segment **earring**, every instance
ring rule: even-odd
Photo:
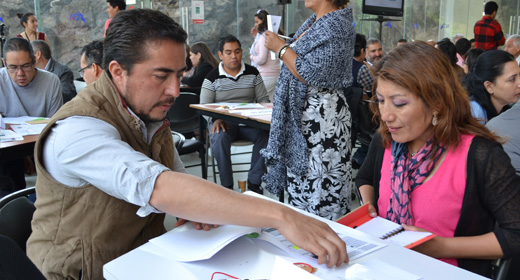
[[[437,113],[438,112],[434,112],[433,115],[432,121],[432,125],[435,126],[438,124]]]

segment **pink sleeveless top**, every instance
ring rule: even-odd
[[[453,237],[459,219],[466,186],[466,164],[468,151],[474,135],[462,135],[458,146],[455,150],[453,147],[449,148],[448,153],[435,173],[425,182],[412,191],[410,200],[412,212],[415,222],[415,226],[423,228],[440,236],[445,237]],[[386,214],[390,198],[390,187],[391,151],[388,147],[385,151],[382,164],[378,204],[379,216],[386,218]],[[458,265],[457,259],[440,259],[446,262],[454,265]]]

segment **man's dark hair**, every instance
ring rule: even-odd
[[[473,38],[469,40],[470,43],[474,43],[476,41],[475,38]]]
[[[147,59],[147,49],[149,45],[160,41],[170,40],[184,45],[187,38],[187,34],[178,23],[163,13],[155,10],[147,9],[133,9],[119,12],[113,18],[107,31],[104,43],[103,69],[110,75],[109,68],[110,61],[116,60],[129,74],[131,72],[134,65]]]
[[[459,55],[464,56],[469,50],[471,48],[471,44],[469,40],[465,38],[462,38],[458,40],[457,41],[455,44],[456,50]]]
[[[30,42],[34,52],[39,51],[41,52],[43,57],[47,60],[49,60],[50,59],[52,55],[50,47],[45,40],[35,40]]]
[[[240,42],[235,36],[231,35],[227,35],[219,40],[219,51],[222,52],[223,52],[224,45],[227,43],[237,42],[240,48],[241,48],[241,44]]]
[[[356,33],[354,49],[354,57],[357,57],[361,55],[361,51],[362,49],[366,49],[366,43],[367,45],[366,37],[365,35],[358,33]]]
[[[485,4],[484,11],[485,15],[490,15],[494,12],[498,10],[498,6],[499,7],[497,3],[493,1],[490,1]]]
[[[89,65],[93,63],[97,64],[101,67],[102,66],[103,58],[103,42],[100,40],[96,40],[91,42],[83,47],[80,54],[81,56],[85,53],[85,58],[87,62]]]
[[[399,43],[407,43],[408,42],[407,39],[401,38],[403,39],[399,39],[398,42]]]
[[[118,7],[120,11],[125,10],[126,8],[126,2],[123,0],[107,0],[107,3],[109,3],[111,7],[116,8],[114,7]]]
[[[31,59],[31,63],[34,63],[34,53],[32,48],[31,45],[28,40],[19,37],[15,37],[7,40],[4,46],[3,51],[3,52],[5,56],[8,52],[17,51],[24,51],[29,53]]]

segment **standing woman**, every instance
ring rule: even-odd
[[[520,96],[520,79],[519,74],[520,68],[514,57],[510,54],[501,50],[493,50],[485,52],[479,56],[474,66],[469,71],[464,80],[464,85],[470,95],[470,103],[473,116],[479,120],[482,124],[486,124],[490,120],[510,107],[510,104],[516,103]]]
[[[38,25],[37,19],[36,18],[33,13],[28,12],[30,13],[17,13],[17,15],[20,19],[20,23],[25,29],[25,31],[17,35],[17,37],[20,37],[25,39],[29,41],[42,40],[46,41],[49,46],[51,46],[51,45],[48,39],[45,34],[45,33],[37,31]]]
[[[194,68],[194,74],[190,77],[183,77],[181,82],[191,87],[200,88],[207,74],[213,69],[218,66],[219,62],[213,55],[205,43],[199,42],[192,45],[189,53],[189,58]]]
[[[265,32],[267,29],[267,18],[268,12],[264,10],[260,10],[254,15],[255,23],[255,28],[258,32],[256,35],[255,40],[252,46],[250,58],[251,62],[258,70],[263,80],[271,101],[273,101],[274,97],[277,80],[280,72],[280,60],[277,58],[272,58],[270,53],[265,44]]]
[[[343,89],[348,87],[352,80],[352,64],[355,35],[351,8],[345,8],[349,0],[305,0],[305,6],[315,12],[287,43],[270,31],[265,32],[267,49],[275,52],[284,63],[277,84],[273,110],[269,142],[263,153],[269,168],[266,177],[266,187],[271,193],[278,194],[286,187],[288,194],[288,200],[291,205],[334,221],[349,211],[351,199],[351,177],[352,169],[350,160],[351,117]]]

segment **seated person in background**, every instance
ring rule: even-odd
[[[512,165],[516,170],[517,175],[520,175],[520,129],[518,129],[518,125],[520,121],[520,103],[518,100],[514,106],[505,112],[494,118],[487,123],[486,126],[491,131],[495,133],[499,136],[505,141],[506,141],[503,145],[505,151],[509,156],[511,160]]]
[[[484,51],[483,49],[479,49],[471,48],[466,54],[464,60],[463,68],[465,73],[467,74],[471,68],[475,65],[478,58]]]
[[[164,233],[164,213],[199,222],[217,224],[234,224],[261,227],[275,227],[294,244],[319,255],[319,262],[339,265],[347,259],[345,243],[325,224],[291,210],[283,205],[230,191],[205,180],[183,173],[184,168],[174,147],[166,113],[179,95],[180,82],[185,66],[185,41],[188,35],[177,23],[161,12],[145,9],[133,9],[119,12],[112,21],[105,40],[104,72],[93,86],[88,86],[75,98],[59,110],[42,133],[36,145],[38,178],[36,187],[37,199],[32,224],[32,233],[27,244],[27,255],[48,279],[103,279],[102,268],[104,264]],[[194,227],[209,230],[211,226],[195,223]]]
[[[269,102],[269,98],[261,76],[256,68],[244,63],[242,59],[242,50],[240,42],[236,37],[229,35],[219,41],[219,57],[222,61],[218,67],[209,72],[202,86],[200,98],[200,104],[223,102],[239,103],[248,102]],[[221,185],[233,190],[233,179],[230,148],[233,141],[238,140],[247,140],[254,143],[250,169],[248,175],[248,188],[258,193],[264,193],[261,184],[261,178],[266,172],[265,160],[260,156],[259,151],[266,147],[269,135],[267,131],[225,122],[220,119],[213,119],[210,134],[211,148],[216,160],[220,174]]]
[[[18,37],[9,39],[5,44],[3,51],[5,56],[2,61],[6,67],[0,69],[0,114],[5,117],[18,117],[23,116],[46,117],[51,117],[61,106],[63,102],[59,80],[57,76],[47,71],[38,70],[34,65],[34,57],[33,50],[29,41]],[[23,159],[7,162],[0,164],[0,175],[8,176],[14,181],[14,189],[4,190],[7,192],[15,191],[26,187],[24,172],[25,168]]]
[[[79,72],[81,77],[82,77],[87,85],[88,85],[97,80],[100,76],[103,70],[102,68],[103,50],[103,42],[100,40],[96,40],[84,46],[81,51],[80,68]]]
[[[442,51],[448,58],[458,77],[461,82],[464,78],[465,74],[463,68],[457,64],[458,60],[457,55],[457,51],[456,46],[447,38],[445,38],[438,42],[437,42],[435,47]]]
[[[471,48],[471,44],[468,39],[464,38],[459,38],[455,44],[456,49],[457,63],[460,67],[464,67],[464,61],[467,53]]]
[[[518,64],[520,65],[520,35],[515,34],[513,35],[512,35],[507,39],[506,44],[504,50],[514,56]]]
[[[476,63],[468,73],[463,82],[470,96],[470,103],[473,116],[479,120],[482,124],[486,124],[490,120],[509,108],[511,104],[516,103],[520,96],[520,78],[519,76],[520,68],[511,54],[501,50],[491,50],[483,53],[479,56]]]
[[[367,63],[365,62],[366,52],[366,45],[367,43],[365,35],[358,33],[356,33],[354,49],[354,53],[352,65],[352,77],[353,75],[352,83],[351,87],[361,87],[361,85],[358,81],[358,77],[360,77],[359,73],[361,72],[361,68],[367,68]]]
[[[497,137],[472,117],[466,91],[457,79],[450,62],[442,52],[422,42],[404,44],[385,56],[375,67],[374,102],[371,108],[380,122],[379,133],[373,139],[367,157],[356,178],[363,202],[373,205],[379,216],[403,225],[405,230],[428,231],[435,233],[436,237],[414,248],[417,251],[490,278],[492,259],[509,258],[520,254],[520,180],[502,148]]]
[[[189,58],[194,68],[194,74],[190,77],[183,77],[182,82],[190,87],[195,88],[199,88],[201,87],[206,76],[210,71],[218,66],[219,62],[213,55],[205,43],[199,42],[192,45],[189,53]]]
[[[40,117],[50,117],[63,105],[63,98],[61,92],[60,81],[56,75],[46,71],[38,70],[35,66],[34,52],[28,40],[20,38],[11,38],[5,43],[3,51],[5,56],[2,61],[6,67],[0,69],[0,114],[7,117],[31,116]]]
[[[378,38],[369,38],[366,44],[366,61],[365,66],[361,66],[358,72],[357,77],[357,82],[361,88],[363,88],[364,92],[371,96],[372,87],[374,81],[369,69],[371,66],[381,60],[384,55],[381,42]]]
[[[45,70],[54,74],[60,78],[63,97],[63,103],[69,102],[72,98],[76,96],[76,89],[74,85],[74,76],[71,69],[69,67],[58,62],[52,58],[51,50],[49,46],[45,41],[41,40],[30,41],[34,52],[35,62],[35,67],[39,69]]]
[[[399,39],[397,43],[396,47],[398,47],[402,45],[407,43],[408,42],[407,39],[401,38],[403,39]]]

